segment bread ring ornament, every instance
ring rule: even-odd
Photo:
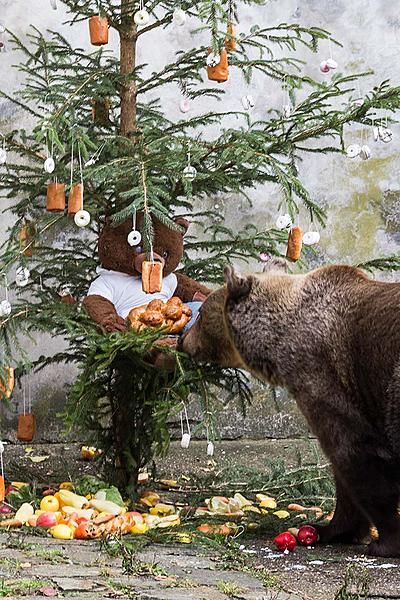
[[[143,261],[142,266],[142,288],[145,293],[153,293],[160,292],[162,288],[163,272],[163,265],[159,262]]]
[[[177,297],[173,297],[165,303],[161,300],[153,300],[147,305],[135,308],[130,311],[128,316],[132,329],[139,332],[148,327],[165,329],[167,333],[179,333],[191,319],[192,313],[191,309],[187,306]]]
[[[221,49],[220,56],[220,61],[214,66],[207,66],[207,71],[208,79],[220,83],[224,82],[228,80],[228,63],[227,50],[225,47]],[[208,48],[208,54],[211,55],[212,53],[212,48]]]
[[[298,261],[301,255],[302,243],[302,231],[300,227],[296,226],[291,228],[288,239],[286,257],[293,262]]]

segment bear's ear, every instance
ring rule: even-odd
[[[185,235],[189,227],[190,223],[183,217],[178,217],[175,219],[175,223],[184,228],[185,231],[184,231],[183,235]]]
[[[234,268],[230,265],[226,265],[224,269],[225,280],[227,285],[228,296],[234,299],[238,299],[248,295],[250,291],[251,287],[251,281],[250,277],[246,277],[239,274],[235,272]]]
[[[267,258],[263,258],[262,263],[263,261],[263,272],[276,271],[281,271],[287,273],[288,271],[288,265],[286,259],[282,257],[274,256],[268,256]]]

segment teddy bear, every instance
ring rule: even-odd
[[[123,331],[127,329],[127,317],[132,308],[145,305],[156,299],[167,301],[174,296],[178,297],[192,309],[193,317],[186,327],[187,330],[195,320],[199,306],[213,290],[176,271],[183,255],[184,236],[189,226],[188,220],[178,216],[175,221],[181,231],[172,230],[156,218],[152,219],[154,232],[153,245],[153,260],[163,264],[163,275],[161,292],[147,293],[143,291],[141,278],[142,264],[147,258],[141,245],[131,246],[128,242],[128,236],[132,230],[132,220],[128,219],[116,227],[110,222],[106,223],[99,237],[98,250],[101,267],[97,269],[98,276],[91,284],[83,304],[92,319],[107,332]],[[142,213],[137,213],[136,225],[140,231],[143,218]]]

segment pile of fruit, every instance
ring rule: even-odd
[[[12,506],[20,506],[13,516],[7,515],[0,523],[0,527],[17,527],[26,526],[46,529],[52,537],[65,540],[78,539],[96,539],[106,537],[112,534],[118,535],[131,534],[138,535],[145,534],[151,529],[165,529],[180,525],[182,511],[187,516],[197,521],[196,530],[204,534],[229,536],[235,534],[240,527],[250,531],[258,528],[258,523],[253,521],[256,517],[268,514],[277,519],[287,519],[295,514],[302,519],[307,519],[307,515],[313,514],[314,519],[324,516],[321,507],[308,508],[292,503],[285,509],[278,509],[276,500],[264,494],[257,494],[254,503],[237,492],[233,497],[215,496],[205,501],[205,505],[196,508],[162,502],[158,493],[149,490],[143,492],[134,510],[128,510],[128,503],[124,502],[117,488],[92,480],[88,486],[94,493],[85,495],[79,493],[79,487],[74,492],[72,482],[64,482],[56,489],[45,490],[40,500],[40,508],[35,510],[33,504],[39,505],[38,499],[25,498],[23,489],[28,489],[27,484],[15,483],[9,486],[6,491],[6,500],[0,507],[0,513],[13,513]],[[297,531],[290,530],[277,537],[275,543],[279,550],[292,550],[296,544],[296,536],[300,544],[306,538],[304,526]],[[310,540],[315,543],[313,536],[308,532]]]

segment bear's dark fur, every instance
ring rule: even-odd
[[[358,269],[346,266],[328,266],[304,275],[289,275],[276,269],[276,262],[271,270],[265,273],[246,276],[237,275],[231,267],[226,268],[226,287],[212,294],[202,306],[200,318],[181,340],[181,348],[195,358],[228,366],[242,366],[265,381],[286,387],[293,396],[332,464],[336,484],[337,502],[334,517],[328,526],[319,528],[320,541],[350,543],[365,538],[372,523],[379,529],[379,541],[369,544],[369,554],[377,556],[400,557],[400,519],[398,512],[400,489],[400,284],[373,281]]]

